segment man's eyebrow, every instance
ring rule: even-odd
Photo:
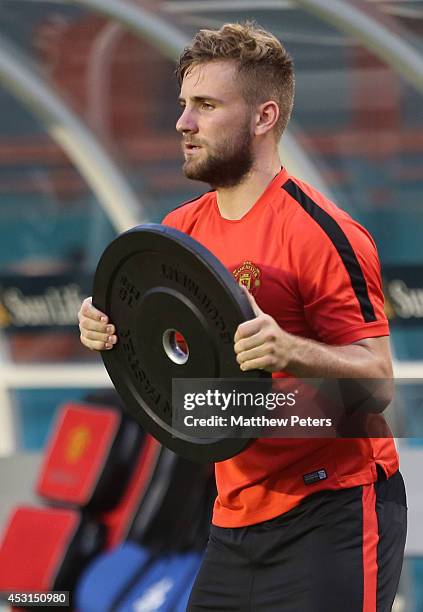
[[[212,96],[194,96],[189,99],[194,102],[199,102],[210,101],[220,103],[223,101]],[[184,102],[186,101],[184,97],[180,96],[179,95],[178,102]]]

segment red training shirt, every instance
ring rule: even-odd
[[[228,220],[221,217],[217,203],[216,192],[211,191],[169,213],[162,222],[193,237],[211,251],[252,293],[261,309],[273,317],[285,331],[331,345],[347,345],[365,338],[389,335],[389,327],[384,313],[379,261],[375,245],[369,233],[348,215],[309,185],[289,175],[283,168],[249,211],[240,220]],[[337,489],[367,484],[377,481],[376,462],[383,468],[388,477],[398,469],[398,456],[392,438],[279,439],[267,438],[256,440],[236,457],[215,464],[218,493],[214,508],[213,524],[223,527],[240,527],[268,520],[293,508],[306,496],[322,489]],[[306,484],[304,475],[324,470],[326,478]]]

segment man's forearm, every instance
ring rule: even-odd
[[[392,376],[392,369],[388,338],[365,339],[362,343],[345,346],[331,346],[298,337],[294,342],[291,361],[285,370],[297,377],[306,378],[340,379],[339,388],[344,404],[344,409],[348,412],[380,413],[384,411],[393,399],[394,391]]]
[[[371,339],[364,342],[345,346],[333,346],[300,337],[294,337],[292,345],[292,350],[285,370],[298,377],[319,378],[372,378],[377,379],[392,378],[392,369],[389,351],[389,342],[387,338],[378,338],[378,351],[373,350]],[[385,347],[381,346],[386,343]]]

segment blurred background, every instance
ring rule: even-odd
[[[310,0],[174,0],[151,2],[119,0],[0,0],[0,529],[14,504],[33,500],[32,485],[56,410],[63,402],[80,400],[92,391],[111,387],[100,357],[80,347],[76,313],[83,298],[91,293],[92,277],[101,252],[116,234],[143,221],[159,222],[170,209],[208,189],[204,185],[186,180],[182,175],[180,145],[174,127],[178,114],[178,87],[173,75],[175,59],[197,29],[251,18],[280,37],[294,57],[298,86],[291,126],[281,142],[282,159],[290,172],[312,183],[366,226],[374,236],[380,254],[397,378],[408,379],[395,403],[395,416],[405,436],[397,440],[409,498],[410,520],[407,555],[394,611],[423,612],[423,494],[420,483],[423,466],[423,410],[421,386],[423,375],[423,0],[372,0],[355,2]]]

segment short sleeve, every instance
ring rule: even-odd
[[[302,244],[297,261],[298,286],[303,300],[305,318],[319,340],[328,344],[349,344],[365,338],[389,335],[389,326],[384,311],[384,300],[381,283],[380,265],[376,247],[369,233],[349,216],[345,215],[339,221],[331,217],[323,227],[310,218],[307,219],[308,229],[304,234],[306,242]]]

